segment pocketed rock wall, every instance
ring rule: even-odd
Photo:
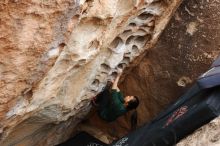
[[[121,77],[120,88],[125,95],[137,95],[140,99],[140,104],[137,109],[138,115],[138,126],[148,123],[162,111],[176,100],[190,88],[199,75],[200,75],[208,70],[211,64],[220,53],[220,19],[219,15],[220,11],[220,1],[202,0],[184,0],[170,21],[157,43],[153,48],[149,49],[140,62],[129,72],[129,68],[124,70],[124,78]],[[108,123],[101,121],[99,117],[94,114],[86,121],[77,126],[79,130],[84,130],[97,137],[107,142],[120,138],[124,135],[131,131],[130,119],[132,111],[124,116],[120,117],[114,123]],[[181,146],[207,146],[218,145],[220,140],[219,133],[219,128],[220,123],[219,118],[215,120],[214,125],[211,123],[196,132],[180,142]]]
[[[168,105],[173,103],[176,100],[190,88],[199,75],[207,71],[212,63],[220,54],[220,16],[219,18],[220,10],[220,0],[213,1],[209,0],[184,0],[170,21],[160,38],[156,46],[149,50],[145,57],[142,60],[130,73],[128,73],[125,79],[121,84],[121,89],[128,95],[134,94],[141,97],[141,103],[138,109],[138,122],[140,126],[147,121],[148,122],[160,112],[165,109]],[[216,146],[220,145],[220,118],[216,118],[208,124],[197,130],[186,138],[176,145],[178,146]]]
[[[146,50],[153,46],[175,10],[180,4],[181,0],[107,0],[103,1],[97,0],[21,0],[2,0],[0,3],[0,109],[0,146],[17,145],[27,146],[40,145],[54,145],[63,141],[71,135],[73,129],[78,122],[81,121],[90,109],[90,99],[98,93],[105,85],[107,81],[115,77],[117,68],[131,67],[138,63],[136,57],[141,58]]]

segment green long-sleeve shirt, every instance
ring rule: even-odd
[[[111,101],[106,108],[101,111],[100,112],[99,114],[101,117],[103,119],[110,122],[115,120],[120,116],[127,112],[127,111],[124,105],[124,101],[122,93],[119,91],[118,93],[117,90],[113,89],[111,91],[111,98],[110,102]]]

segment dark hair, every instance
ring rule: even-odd
[[[139,100],[137,96],[133,96],[134,98],[128,102],[128,105],[126,107],[127,110],[130,110],[135,109],[135,110],[131,115],[130,122],[131,126],[131,130],[133,130],[137,128],[137,121],[138,117],[136,109],[137,108],[139,104]]]
[[[135,130],[137,127],[138,115],[136,109],[131,115],[130,120],[131,130]]]
[[[136,109],[137,108],[139,104],[139,100],[137,96],[132,96],[135,98],[129,101],[127,106],[126,107],[127,111],[128,110]]]

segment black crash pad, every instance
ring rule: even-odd
[[[95,138],[89,134],[85,132],[81,132],[79,133],[75,136],[67,141],[61,144],[57,145],[58,146],[106,146],[108,145]]]

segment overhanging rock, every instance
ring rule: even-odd
[[[103,1],[95,0],[86,0],[74,1],[70,0],[58,1],[42,1],[32,0],[30,1],[4,1],[0,2],[1,34],[0,39],[1,43],[0,48],[0,73],[1,79],[0,83],[1,135],[1,145],[53,145],[62,141],[69,137],[73,128],[86,114],[90,108],[90,99],[98,93],[105,85],[108,80],[115,77],[117,68],[131,67],[137,63],[137,57],[141,58],[146,50],[153,46],[174,12],[181,2],[181,0],[110,0]]]

